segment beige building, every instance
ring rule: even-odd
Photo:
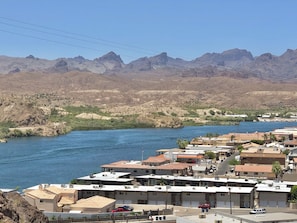
[[[71,204],[66,206],[63,208],[63,212],[67,212],[84,213],[99,213],[110,212],[115,206],[116,200],[109,198],[108,198],[101,196],[91,196],[93,197],[78,200],[75,204]]]
[[[244,165],[235,165],[235,169],[234,171],[236,176],[247,177],[257,178],[268,179],[274,179],[275,177],[274,173],[272,171],[272,165],[259,165],[253,164],[255,165],[246,164]]]
[[[158,162],[156,161],[158,160],[149,158],[149,159],[142,162],[140,161],[118,161],[113,163],[107,164],[101,166],[104,172],[130,172],[132,177],[133,176],[137,176],[150,174],[163,175],[179,175],[184,176],[191,175],[192,173],[192,168],[191,168],[194,164],[175,162]]]
[[[72,204],[76,202],[78,198],[78,194],[77,190],[71,188],[67,188],[67,189],[63,187],[59,187],[48,185],[44,184],[46,185],[39,185],[37,189],[31,190],[29,189],[24,191],[24,198],[32,205],[38,208],[39,210],[48,211],[58,212],[62,211],[64,205]]]

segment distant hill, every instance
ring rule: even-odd
[[[258,113],[274,112],[284,117],[297,114],[297,92],[296,87],[297,67],[297,50],[288,50],[282,55],[278,57],[268,53],[255,58],[248,50],[233,49],[220,53],[208,53],[191,61],[169,57],[165,52],[152,57],[142,57],[125,65],[120,56],[112,52],[92,60],[85,59],[81,56],[51,60],[37,58],[31,55],[25,58],[19,58],[0,56],[0,125],[3,135],[7,134],[7,126],[12,127],[11,131],[14,137],[23,134],[58,135],[68,131],[77,125],[82,128],[95,128],[96,116],[102,119],[96,128],[113,128],[114,123],[119,127],[136,126],[140,124],[148,126],[173,128],[182,126],[186,123],[194,124],[211,123],[215,121],[225,120],[224,114],[236,112],[248,112],[256,117]]]
[[[97,74],[106,74],[115,73],[119,74],[136,73],[140,73],[150,71],[158,71],[159,75],[161,71],[169,71],[173,74],[188,76],[204,77],[208,76],[229,76],[242,78],[255,77],[265,80],[276,81],[295,81],[297,77],[297,50],[288,49],[285,53],[280,56],[275,56],[270,53],[265,53],[255,58],[249,51],[242,49],[233,49],[218,53],[207,53],[191,61],[186,61],[179,58],[173,58],[169,56],[164,52],[156,56],[139,58],[125,65],[120,56],[113,52],[107,54],[92,60],[88,60],[81,56],[70,58],[60,58],[52,60],[37,58],[31,55],[25,58],[0,56],[0,74],[23,73],[21,72],[64,73],[74,71],[89,72]]]

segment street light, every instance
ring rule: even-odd
[[[232,214],[232,202],[231,191],[231,187],[227,188],[229,189],[229,197],[230,201],[229,199],[230,205],[230,214]]]

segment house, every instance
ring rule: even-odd
[[[287,148],[293,148],[297,147],[297,139],[295,138],[296,139],[289,140],[285,140],[284,143],[284,147]]]
[[[59,209],[57,203],[58,205],[59,198],[57,195],[44,190],[33,190],[31,191],[25,192],[24,195],[25,200],[29,202],[28,203],[42,211],[46,211],[57,212],[62,210],[60,209]]]
[[[288,128],[277,129],[271,132],[274,135],[279,137],[280,138],[292,140],[293,138],[297,138],[297,128],[295,127],[286,127]]]
[[[159,154],[161,155],[153,156],[152,156],[148,158],[147,159],[142,161],[143,166],[144,165],[153,166],[160,166],[171,162],[171,160],[165,156],[163,155],[165,154]]]
[[[241,144],[250,142],[252,140],[263,140],[266,133],[262,132],[256,132],[254,133],[231,133],[220,136],[221,137],[227,138],[231,141],[237,142],[235,143],[237,144]]]
[[[275,174],[272,171],[272,165],[256,165],[246,164],[244,165],[235,165],[235,169],[234,171],[236,176],[247,177],[267,179],[273,179],[275,178]]]
[[[272,153],[264,152],[265,150],[265,148],[254,153],[250,153],[243,151],[240,155],[241,164],[264,164],[268,165],[272,164],[276,161],[277,161],[283,166],[285,166],[286,156],[285,154],[281,153],[280,149],[277,153]]]
[[[24,193],[24,198],[32,205],[36,207],[40,210],[47,211],[62,211],[63,206],[66,205],[72,204],[76,202],[78,198],[78,193],[76,190],[69,188],[65,188],[64,184],[63,184],[58,187],[46,184],[44,185],[40,184],[37,189],[30,190],[25,190]]]
[[[161,163],[155,160],[152,163],[150,158],[149,161],[143,161],[145,162],[137,161],[120,161],[109,164],[102,165],[101,167],[104,172],[130,172],[132,177],[133,176],[137,176],[150,174],[163,175],[190,175],[192,174],[192,170],[191,166],[195,164],[193,164],[174,162],[165,162],[165,164],[162,160]],[[156,163],[161,164],[155,166]]]
[[[101,196],[94,196],[87,198],[78,200],[75,204],[71,204],[66,206],[63,208],[63,212],[67,212],[84,213],[101,213],[110,212],[113,208],[114,210],[115,206],[116,200],[109,198],[108,198]]]
[[[214,153],[216,156],[216,160],[223,160],[230,156],[234,151],[234,147],[232,146],[223,146],[203,145],[188,145],[184,153],[187,154],[194,154],[194,153],[198,154],[203,155],[210,151]]]
[[[177,154],[176,160],[177,162],[188,163],[200,163],[201,161],[204,157],[202,154],[196,154],[185,153],[181,154]]]

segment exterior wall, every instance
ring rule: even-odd
[[[82,191],[78,191],[78,199],[87,198],[97,195],[106,197],[110,198],[115,199],[115,192],[113,191],[97,190],[80,190]]]
[[[259,192],[259,196],[258,194],[259,200],[259,207],[286,207],[288,206],[287,201],[288,197],[287,193],[282,193],[264,192]]]
[[[227,193],[217,193],[216,196],[216,207],[221,207],[226,208],[230,207],[230,195]],[[231,203],[232,207],[234,206],[232,202]]]
[[[240,197],[240,208],[252,208],[253,206],[253,198],[252,194],[241,194]]]
[[[78,208],[74,207],[70,209],[73,211],[81,211],[83,213],[104,213],[109,212],[114,208],[115,204],[113,203],[104,207],[98,208],[91,207],[87,208],[83,208],[79,207]]]
[[[116,192],[115,193],[115,197],[117,204],[133,204],[144,203],[144,205],[147,201],[147,194],[146,192],[138,191],[118,191]]]
[[[241,165],[248,164],[262,164],[273,165],[271,164],[275,161],[279,161],[280,165],[285,165],[285,155],[281,157],[273,157],[275,158],[267,157],[241,157]]]
[[[36,207],[35,200],[35,199],[30,196],[27,196],[25,192],[24,197],[24,199],[31,205],[35,207]]]
[[[99,195],[115,199],[118,204],[137,204],[168,205],[174,205],[188,207],[196,207],[200,204],[205,202],[210,203],[212,207],[219,207],[230,208],[230,194],[227,192],[219,192],[215,193],[210,191],[208,192],[202,192],[190,190],[187,192],[177,192],[164,191],[164,189],[159,191],[157,187],[154,189],[158,191],[136,191],[139,189],[129,186],[128,190],[117,191],[105,190],[104,186],[97,190],[79,191],[79,195],[80,199],[90,197],[90,195]],[[251,193],[231,193],[231,207],[238,208],[268,207],[287,207],[287,201],[289,192],[261,192],[252,190]],[[52,211],[57,211],[56,205],[57,203],[58,197],[52,200],[43,200],[41,202],[33,197],[24,196],[27,201],[41,210]]]
[[[156,191],[152,192],[147,192],[148,196],[148,204],[155,205],[165,205],[167,201],[167,204],[171,204],[171,196],[169,196],[169,193],[159,192]]]
[[[204,193],[195,193],[187,192],[183,192],[182,195],[182,202],[181,206],[186,207],[198,207],[198,205],[206,202],[206,197]]]
[[[78,199],[78,191],[73,192],[75,193],[61,193],[60,195],[61,197],[65,197],[73,201],[74,202],[76,202]]]
[[[58,209],[56,207],[57,201],[53,200],[49,200],[34,198],[27,196],[23,197],[33,206],[37,207],[39,210],[46,211],[58,211]]]
[[[275,175],[271,172],[272,173],[262,172],[248,172],[240,171],[236,171],[235,174],[237,176],[243,176],[257,178],[255,177],[261,178],[274,179],[275,177]]]

